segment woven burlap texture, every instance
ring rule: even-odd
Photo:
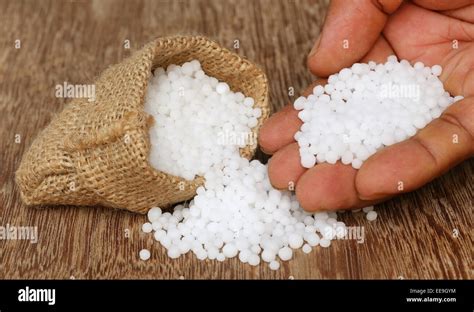
[[[148,163],[150,144],[148,130],[155,120],[143,111],[147,84],[152,71],[155,67],[165,67],[170,64],[180,64],[195,59],[199,59],[206,74],[228,83],[233,91],[239,91],[255,99],[255,106],[263,110],[257,126],[252,129],[254,137],[269,114],[267,79],[263,71],[247,60],[204,37],[196,36],[176,36],[160,38],[148,44],[120,63],[105,70],[95,83],[96,94],[94,103],[85,98],[73,99],[37,137],[23,157],[16,174],[16,180],[20,190],[22,200],[28,205],[99,205],[144,213],[152,206],[164,207],[193,198],[197,187],[203,184],[203,177],[190,181],[155,170]],[[255,152],[256,144],[251,144],[240,150],[242,156],[250,159]]]

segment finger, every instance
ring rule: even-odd
[[[474,96],[474,70],[472,69],[474,66],[474,59],[470,56],[474,54],[474,44],[468,48],[464,49],[453,55],[450,62],[443,67],[443,71],[439,79],[443,81],[445,90],[454,95],[462,95],[465,97]]]
[[[418,188],[445,172],[452,167],[473,155],[474,151],[474,98],[472,97],[458,102],[449,107],[441,117],[435,120],[411,139],[385,148],[371,157],[363,164],[356,177],[356,188],[360,198],[367,200],[377,200],[400,193],[409,192]]]
[[[428,65],[443,64],[448,54],[453,52],[452,40],[463,41],[471,41],[474,36],[474,25],[452,18],[436,12],[425,9],[409,3],[405,3],[391,16],[384,29],[383,34],[399,57],[408,60],[412,62],[421,61]]]
[[[302,124],[302,122],[298,117],[298,112],[300,111],[295,110],[292,104],[288,104],[281,110],[270,117],[263,125],[260,131],[258,138],[260,146],[263,152],[271,155],[283,147],[295,141],[294,134],[298,131]]]
[[[445,15],[461,20],[465,22],[474,23],[474,4],[461,8],[448,10],[441,12]]]
[[[323,30],[308,57],[307,64],[311,72],[320,77],[326,77],[358,61],[369,52],[381,33],[387,20],[387,15],[392,13],[401,5],[402,0],[381,0],[377,1],[363,0],[357,1],[335,0],[330,4]]]
[[[295,186],[300,177],[307,169],[301,166],[299,147],[297,143],[292,143],[277,151],[270,159],[268,165],[268,173],[272,186],[278,189],[288,189],[290,185]]]
[[[472,0],[452,0],[448,1],[430,0],[413,0],[413,2],[422,7],[432,10],[447,10],[458,9],[469,5],[472,4]]]
[[[408,3],[401,6],[396,13],[392,15],[384,30],[384,34],[400,58],[407,59],[412,62],[421,61],[427,65],[443,64],[443,71],[440,77],[444,84],[446,90],[452,94],[460,94],[466,96],[474,95],[474,74],[472,70],[474,63],[471,56],[474,52],[474,46],[463,41],[471,41],[474,36],[474,25]],[[453,40],[461,41],[459,48],[453,49]]]
[[[296,196],[301,206],[308,211],[331,210],[336,210],[352,208],[360,208],[372,205],[377,201],[370,201],[360,200],[356,191],[355,182],[357,171],[350,166],[338,162],[335,164],[322,163],[308,170],[300,177],[296,187]]]
[[[265,122],[260,131],[258,138],[261,149],[267,154],[272,154],[281,148],[295,141],[294,136],[296,132],[300,129],[302,122],[298,117],[298,112],[300,111],[295,110],[292,104],[288,104],[281,110],[273,115]],[[303,92],[303,96],[308,96],[316,85],[322,85],[326,83],[326,79],[319,79],[314,82]]]
[[[377,40],[372,48],[359,62],[364,63],[368,63],[369,61],[373,61],[377,63],[385,63],[387,59],[387,57],[391,55],[395,55],[395,53],[393,49],[386,39],[385,39],[382,34]]]

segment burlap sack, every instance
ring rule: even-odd
[[[16,173],[16,180],[21,192],[21,197],[27,205],[50,204],[87,205],[100,205],[144,213],[153,205],[164,206],[193,198],[197,187],[203,183],[203,177],[189,182],[181,178],[157,171],[148,164],[150,144],[148,130],[155,120],[143,111],[145,95],[149,76],[154,68],[171,64],[180,64],[197,58],[206,73],[228,83],[233,91],[240,91],[255,99],[255,107],[262,108],[262,115],[253,131],[255,136],[263,122],[269,115],[267,79],[263,71],[255,65],[204,37],[186,37],[178,36],[158,39],[148,44],[120,63],[105,70],[95,83],[96,93],[95,103],[83,98],[72,100],[38,136],[24,156]],[[241,149],[241,155],[250,159],[256,150],[256,144]]]

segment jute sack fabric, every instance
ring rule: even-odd
[[[216,43],[204,37],[176,36],[156,39],[120,63],[105,70],[95,83],[95,101],[91,102],[85,98],[76,98],[67,105],[37,137],[23,157],[16,174],[16,180],[20,190],[22,200],[28,205],[64,204],[69,205],[99,205],[144,213],[151,207],[157,205],[163,207],[192,198],[196,190],[204,181],[201,176],[191,181],[155,170],[148,164],[150,146],[149,128],[155,120],[143,110],[147,84],[152,71],[155,67],[165,67],[170,64],[179,64],[198,58],[206,74],[228,83],[233,91],[239,91],[255,99],[255,107],[262,108],[262,115],[252,131],[255,139],[263,122],[269,115],[267,78],[262,70],[247,60],[221,47]],[[256,141],[240,150],[241,156],[251,159],[256,149]]]

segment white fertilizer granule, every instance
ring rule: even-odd
[[[149,221],[153,223],[154,222],[158,220],[158,219],[162,214],[162,210],[158,207],[154,207],[150,209],[147,214]]]
[[[461,100],[462,96],[451,97],[444,89],[442,82],[438,78],[442,71],[441,66],[425,67],[423,63],[417,62],[412,67],[406,59],[399,62],[395,56],[389,56],[385,64],[377,64],[371,61],[367,64],[357,63],[350,68],[343,69],[338,73],[330,76],[325,86],[316,86],[308,97],[300,97],[294,101],[294,109],[299,110],[298,117],[304,122],[295,136],[300,148],[301,165],[309,169],[317,163],[327,162],[333,164],[339,160],[344,164],[351,164],[355,169],[359,169],[365,160],[382,148],[402,141],[415,135],[418,130],[423,128],[432,120],[439,117],[444,110],[454,102]]]
[[[151,233],[153,229],[152,223],[148,222],[147,222],[142,225],[142,231],[145,233]]]
[[[331,240],[339,237],[335,233],[345,233],[345,224],[336,220],[338,214],[322,212],[311,214],[303,210],[299,205],[294,194],[288,191],[278,191],[271,186],[267,172],[267,166],[257,160],[249,161],[239,155],[239,147],[245,146],[247,142],[220,141],[218,134],[224,132],[234,138],[240,133],[249,133],[262,111],[253,108],[254,101],[240,93],[233,93],[227,84],[207,76],[201,69],[198,61],[192,61],[181,66],[171,65],[165,70],[158,68],[151,79],[145,105],[146,111],[153,115],[157,121],[155,127],[151,129],[151,164],[158,169],[190,179],[198,175],[204,175],[205,185],[197,188],[197,194],[188,206],[177,205],[172,213],[162,211],[156,206],[148,212],[149,223],[142,228],[147,231],[151,226],[155,239],[165,247],[170,258],[176,258],[191,251],[200,260],[208,259],[221,261],[234,257],[255,267],[262,261],[268,263],[273,271],[280,267],[279,259],[285,261],[292,259],[294,249],[304,248],[305,252],[311,252],[311,246],[329,246]]]
[[[373,211],[369,211],[366,215],[366,219],[369,221],[374,221],[377,217],[377,212]]]
[[[271,270],[278,270],[280,267],[280,263],[276,261],[271,261],[273,262],[270,262],[269,266]]]
[[[150,251],[146,249],[142,249],[139,253],[139,256],[141,260],[145,261],[149,259],[150,257]]]
[[[307,254],[311,252],[312,250],[311,246],[309,244],[305,244],[302,248],[303,252]]]
[[[374,210],[374,206],[369,206],[362,208],[362,211],[365,213],[369,213],[369,212]]]

